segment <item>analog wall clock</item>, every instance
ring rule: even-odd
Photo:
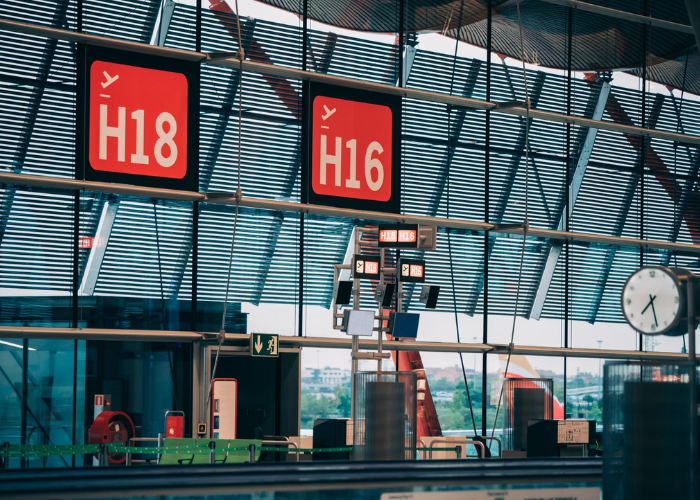
[[[661,266],[640,268],[630,276],[624,286],[621,298],[622,302],[622,310],[628,324],[641,333],[648,335],[682,335],[686,330],[677,328],[684,317],[685,309],[685,291],[678,274],[685,274],[685,270],[674,270]]]

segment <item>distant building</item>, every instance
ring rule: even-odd
[[[351,374],[350,370],[332,367],[326,367],[322,369],[316,368],[307,368],[303,369],[302,380],[302,387],[307,390],[323,396],[334,396],[335,387],[350,383]]]
[[[434,401],[438,401],[451,402],[453,401],[454,392],[443,391],[438,391],[432,394]]]

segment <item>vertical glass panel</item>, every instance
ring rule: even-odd
[[[73,220],[73,194],[64,192],[50,192],[12,185],[4,185],[2,189],[0,227],[0,323],[7,325],[71,327],[72,305]]]
[[[462,435],[473,436],[475,422],[477,435],[481,435],[482,425],[482,355],[474,353],[462,353],[462,359],[464,363],[464,373],[462,369],[462,364],[457,353],[435,353],[423,352],[422,356],[433,402],[437,413],[443,435]],[[474,336],[463,340],[470,343],[481,341]],[[465,376],[469,390],[468,399],[464,381]],[[470,402],[474,417],[473,424],[470,408]]]
[[[137,437],[157,437],[158,433],[165,432],[165,411],[178,410],[186,412],[186,421],[184,427],[186,437],[191,429],[192,388],[191,375],[192,371],[191,354],[191,345],[171,342],[167,343],[121,342],[87,341],[85,404],[85,426],[90,427],[98,412],[93,405],[95,394],[111,395],[111,411],[120,411],[126,413],[134,424]]]
[[[302,435],[313,435],[314,420],[326,418],[351,418],[351,366],[350,351],[345,349],[322,349],[311,348],[303,350],[302,356],[301,393],[301,429]],[[370,370],[376,370],[376,364]]]
[[[554,394],[545,394],[545,401],[549,402],[549,398],[551,398],[554,419],[564,419],[564,359],[555,357],[513,355],[509,358],[505,355],[488,355],[488,375],[487,386],[489,393],[488,426],[488,436],[495,430],[494,436],[502,436],[504,421],[504,413],[506,393],[503,389],[503,373],[507,373],[509,378],[524,379],[552,379]],[[509,402],[515,407],[518,402]],[[533,418],[542,418],[535,415]],[[496,423],[494,427],[494,418]]]
[[[27,431],[26,444],[41,445],[73,445],[74,422],[76,417],[74,402],[75,348],[76,342],[72,340],[54,340],[30,339],[28,343],[27,388]],[[28,467],[72,467],[72,456],[61,456],[34,458],[28,459]],[[81,430],[82,425],[75,428],[76,433]],[[76,404],[82,404],[82,400],[76,400]]]
[[[563,347],[564,322],[563,285],[562,278],[554,275],[548,283],[542,275],[547,271],[545,264],[551,246],[554,242],[532,238],[526,239],[524,247],[522,237],[511,235],[493,235],[491,241],[492,246],[489,267],[489,342],[507,344],[512,341],[518,345],[536,345],[556,347]],[[546,308],[541,310],[539,321],[532,314],[538,293],[544,296],[544,288],[547,288]],[[521,274],[520,263],[524,251],[524,256]],[[518,315],[513,329],[513,315]]]
[[[84,428],[82,420],[83,412],[79,407],[83,405],[84,387],[84,362],[75,363],[76,357],[84,359],[84,343],[72,340],[14,339],[0,340],[0,392],[2,424],[0,428],[0,441],[18,444],[43,446],[48,445],[69,445],[82,443]],[[20,458],[10,460],[9,466],[13,468],[25,467],[38,468],[75,466],[72,455]]]
[[[81,198],[81,215],[79,287],[79,322],[86,327],[170,330],[191,330],[191,261],[192,239],[192,203],[139,198],[98,193],[84,193]]]
[[[592,420],[596,420],[597,426],[602,427],[603,423],[603,370],[606,360],[600,359],[567,358],[567,393],[566,410],[567,418],[580,418]]]
[[[0,441],[16,445],[25,443],[26,420],[23,419],[23,398],[23,339],[8,338],[0,340],[0,402]],[[20,459],[11,459],[9,465],[12,469],[20,467]]]
[[[299,218],[298,214],[248,209],[240,209],[233,248],[233,257],[230,280],[228,288],[227,331],[241,333],[253,331],[294,335],[297,329],[299,268]],[[201,206],[199,232],[198,308],[200,316],[198,328],[208,331],[220,331],[223,303],[227,295],[228,267],[231,256],[231,245],[236,207],[216,204],[207,204]]]
[[[626,324],[622,312],[620,299],[622,288],[628,277],[639,265],[639,249],[635,247],[622,247],[607,245],[586,245],[573,242],[569,246],[569,259],[571,272],[570,283],[571,297],[569,333],[570,337],[569,346],[577,348],[591,348],[600,347],[598,341],[602,342],[603,348],[618,350],[633,350],[637,348],[638,334]]]

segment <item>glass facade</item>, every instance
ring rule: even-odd
[[[570,117],[694,136],[700,135],[700,99],[692,70],[686,87],[666,82],[660,68],[687,39],[685,35],[541,2],[524,7],[526,68],[521,67],[515,8],[428,8],[413,0],[388,2],[361,16],[353,8],[338,16],[322,0],[242,1],[239,20],[225,1],[207,1],[199,14],[194,2],[74,0],[5,1],[0,5],[0,18],[179,49],[233,54],[242,45],[248,61],[502,104],[501,108],[466,107],[412,97],[402,97],[401,162],[402,214],[440,218],[435,251],[400,251],[400,257],[425,259],[431,285],[442,287],[436,311],[425,310],[419,300],[420,286],[406,286],[401,301],[405,310],[421,313],[418,341],[525,345],[541,350],[560,348],[629,351],[686,352],[684,337],[642,338],[625,324],[618,302],[625,279],[640,265],[669,265],[698,270],[696,251],[643,248],[632,239],[699,244],[697,181],[700,158],[699,143],[636,135],[628,129],[597,128],[589,121],[566,122]],[[265,332],[310,338],[342,336],[332,325],[334,264],[350,264],[355,227],[375,226],[379,221],[249,206],[177,200],[104,192],[38,187],[30,182],[0,184],[0,327],[103,329],[107,331],[220,332],[222,320],[227,333]],[[165,410],[185,410],[189,436],[196,389],[194,349],[189,341],[47,340],[16,335],[0,340],[0,441],[16,444],[83,444],[93,417],[93,396],[110,393],[114,409],[130,413],[139,435],[153,437],[163,430]],[[211,64],[201,65],[199,192],[232,194],[239,186],[247,199],[301,202],[302,86],[300,80]],[[0,56],[0,172],[75,180],[76,68],[75,43],[2,30],[0,40],[8,49]],[[552,378],[561,416],[602,420],[601,361],[594,357],[437,352],[433,348],[405,358],[408,368],[425,370],[433,408],[444,434],[500,433],[500,392],[506,364],[510,375]],[[301,357],[301,434],[310,434],[315,418],[349,418],[350,356],[345,349],[310,348]],[[533,232],[456,229],[448,221],[520,224],[527,220]],[[54,457],[10,464],[37,467],[83,465],[79,459]],[[616,28],[627,44],[597,35]],[[550,20],[548,41],[542,34],[542,17]],[[528,99],[533,113],[507,112],[522,108]],[[363,307],[376,307],[371,296],[362,297]],[[374,284],[366,281],[361,291],[371,294]],[[383,367],[396,368],[395,357]]]

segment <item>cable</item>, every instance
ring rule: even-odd
[[[500,410],[507,375],[512,354],[519,302],[525,251],[525,246],[529,224],[529,152],[530,146],[529,142],[530,120],[530,102],[526,68],[523,31],[520,7],[520,0],[516,0],[517,12],[520,38],[521,56],[526,102],[525,155],[525,217],[523,229],[523,238],[521,252],[521,257],[519,266],[518,281],[512,325],[510,342],[508,346],[508,353],[504,373],[491,435],[494,436]]]
[[[684,66],[684,70],[682,83],[680,101],[678,112],[678,117],[676,129],[677,134],[680,132],[682,116],[682,109],[684,101],[685,84],[688,66],[688,62],[690,50],[686,51],[686,58]],[[678,212],[678,204],[676,203],[677,197],[676,188],[677,190],[677,156],[678,142],[674,146],[674,223],[679,225],[678,217],[683,215]],[[678,266],[677,259],[677,252],[674,255],[674,260],[675,266]],[[691,189],[692,191],[692,184]]]
[[[461,343],[458,318],[456,292],[452,251],[451,246],[451,233],[448,231],[447,235],[449,260],[450,264],[450,272],[452,291],[453,306],[457,339],[457,343]],[[452,68],[452,73],[450,81],[450,95],[452,95],[454,90],[454,82],[456,71],[456,65],[458,50],[458,44],[460,40],[460,32],[463,14],[464,0],[460,4],[460,9]],[[466,374],[466,370],[463,358],[463,353],[460,352],[459,355],[469,408],[474,434],[475,438],[478,436],[473,408],[470,395],[470,391]],[[448,105],[448,116],[447,125],[448,141],[450,140],[452,122],[451,118],[452,112],[452,107]],[[449,218],[450,200],[450,191],[449,172],[447,172],[447,218]]]
[[[458,319],[456,294],[455,285],[453,261],[450,234],[448,231],[448,250],[450,266],[450,272],[452,291],[453,305],[455,322],[457,339],[457,343],[461,343]],[[475,420],[470,394],[464,361],[462,351],[459,354],[463,376],[466,389],[467,399],[473,427],[474,435],[476,438],[478,434],[476,427]]]
[[[227,277],[223,311],[217,349],[205,406],[204,409],[208,407],[211,397],[213,385],[213,381],[216,375],[221,347],[225,338],[225,325],[228,300],[230,289],[230,283],[234,250],[239,215],[240,203],[242,197],[241,182],[241,161],[242,139],[242,110],[243,88],[243,60],[245,57],[245,52],[242,45],[238,0],[235,1],[236,10],[237,31],[238,39],[239,76],[238,95],[238,140],[237,163],[237,184],[234,222],[231,240],[230,252]]]
[[[516,0],[517,13],[520,37],[521,57],[525,92],[526,116],[525,143],[526,143],[525,160],[525,172],[526,176],[525,195],[525,221],[527,224],[529,213],[529,153],[530,147],[529,140],[530,118],[530,102],[526,68],[526,63],[524,45],[524,40],[520,6],[520,0]]]
[[[164,291],[162,273],[162,263],[160,247],[158,219],[156,205],[157,202],[154,198],[153,202],[154,218],[156,239],[157,253],[161,299],[162,314],[161,329],[165,331],[165,318],[166,312]],[[173,386],[173,400],[175,407],[175,411],[179,410],[179,405],[177,397],[175,378],[173,364],[171,357],[171,352],[170,343],[166,341],[167,356],[169,364],[172,384]]]
[[[505,385],[505,380],[507,376],[512,353],[512,349],[514,341],[514,336],[516,324],[517,314],[519,304],[520,292],[525,249],[525,245],[527,234],[528,226],[526,221],[523,236],[523,241],[521,251],[521,256],[519,268],[518,285],[516,295],[515,308],[514,310],[512,326],[510,342],[508,348],[508,354],[506,362],[506,366],[504,372],[504,377],[499,396],[498,403],[493,425],[491,436],[492,438],[494,436],[502,399]]]

